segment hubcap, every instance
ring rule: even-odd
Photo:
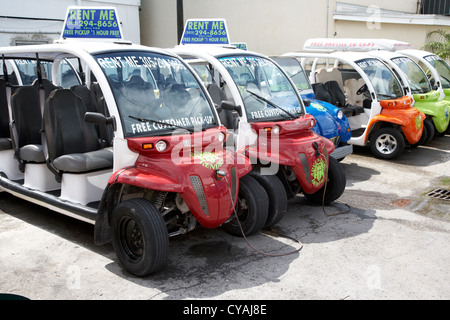
[[[394,152],[397,147],[397,141],[394,136],[393,136],[389,134],[382,134],[375,140],[376,148],[380,153],[385,154],[390,154]]]
[[[120,238],[121,244],[129,259],[134,262],[138,261],[142,256],[144,247],[142,235],[141,231],[139,227],[133,219],[125,217],[121,221],[119,226]]]

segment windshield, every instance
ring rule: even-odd
[[[105,73],[115,98],[124,128],[126,137],[169,134],[178,128],[190,130],[201,130],[211,127],[217,126],[216,119],[209,103],[200,85],[194,76],[179,59],[155,53],[140,52],[126,52],[102,54],[95,56],[96,60]]]
[[[401,98],[403,94],[400,83],[393,73],[385,64],[380,61],[376,59],[369,58],[367,59],[360,60],[355,63],[368,75],[368,76],[374,88],[376,94],[380,100]]]
[[[405,57],[399,57],[391,59],[404,73],[408,77],[408,82],[413,94],[426,93],[432,90],[429,82],[424,72],[414,61],[409,58]]]
[[[436,69],[438,73],[441,78],[442,86],[444,88],[450,88],[450,68],[448,64],[443,60],[436,55],[429,55],[431,56],[426,56],[425,59]]]
[[[310,83],[307,79],[306,75],[298,60],[290,58],[273,58],[274,61],[278,63],[289,76],[294,83],[297,89],[301,91],[311,89]]]
[[[218,59],[224,66],[230,74],[238,87],[243,100],[249,121],[272,121],[293,119],[304,113],[303,107],[295,90],[285,75],[278,66],[268,59],[254,56],[231,56]]]

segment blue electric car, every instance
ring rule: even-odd
[[[272,57],[273,60],[278,63],[291,78],[295,84],[301,95],[302,99],[310,100],[310,105],[306,107],[306,111],[315,117],[317,122],[313,129],[316,133],[329,139],[335,144],[335,151],[331,154],[335,159],[340,160],[353,152],[353,146],[346,143],[351,137],[351,129],[347,118],[341,109],[325,101],[317,100],[311,85],[300,63],[296,58],[288,57]]]

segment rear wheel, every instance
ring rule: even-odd
[[[318,203],[322,203],[322,200],[326,205],[339,198],[343,193],[345,189],[346,183],[346,177],[344,171],[342,167],[336,159],[330,156],[329,159],[328,172],[328,176],[326,184],[318,191],[312,194],[305,194],[306,197],[311,200]],[[323,196],[325,191],[325,197]]]
[[[249,175],[246,175],[239,179],[239,187],[238,198],[235,210],[235,215],[230,221],[223,225],[224,230],[230,234],[237,236],[241,236],[242,232],[246,235],[254,234],[260,231],[266,223],[268,216],[269,199],[265,190],[254,178]]]
[[[426,144],[430,142],[434,138],[436,131],[433,123],[432,120],[428,119],[425,119],[423,123],[424,127],[425,129],[426,127],[427,134],[427,138],[424,142],[424,144]]]
[[[269,199],[268,217],[266,223],[263,227],[269,227],[274,225],[280,221],[287,210],[287,195],[284,187],[280,179],[275,175],[263,175],[259,172],[253,171],[249,174],[258,181],[265,190]]]
[[[158,210],[148,201],[144,199],[131,199],[121,203],[114,209],[111,221],[111,233],[113,246],[120,262],[125,268],[129,272],[137,276],[145,276],[160,270],[164,265],[167,258],[169,245],[169,238],[166,226]]]
[[[377,157],[383,159],[393,159],[399,156],[404,149],[405,145],[405,141],[403,136],[400,131],[394,128],[390,127],[385,127],[379,129],[371,135],[370,140],[370,147],[373,154]]]

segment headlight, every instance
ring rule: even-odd
[[[164,151],[166,149],[167,145],[165,141],[159,140],[161,141],[158,141],[155,145],[156,149],[160,152]]]
[[[337,111],[337,117],[340,119],[342,119],[344,115],[343,111],[340,109]]]
[[[279,134],[280,128],[279,126],[275,125],[274,125],[272,129],[272,132],[275,134]]]

